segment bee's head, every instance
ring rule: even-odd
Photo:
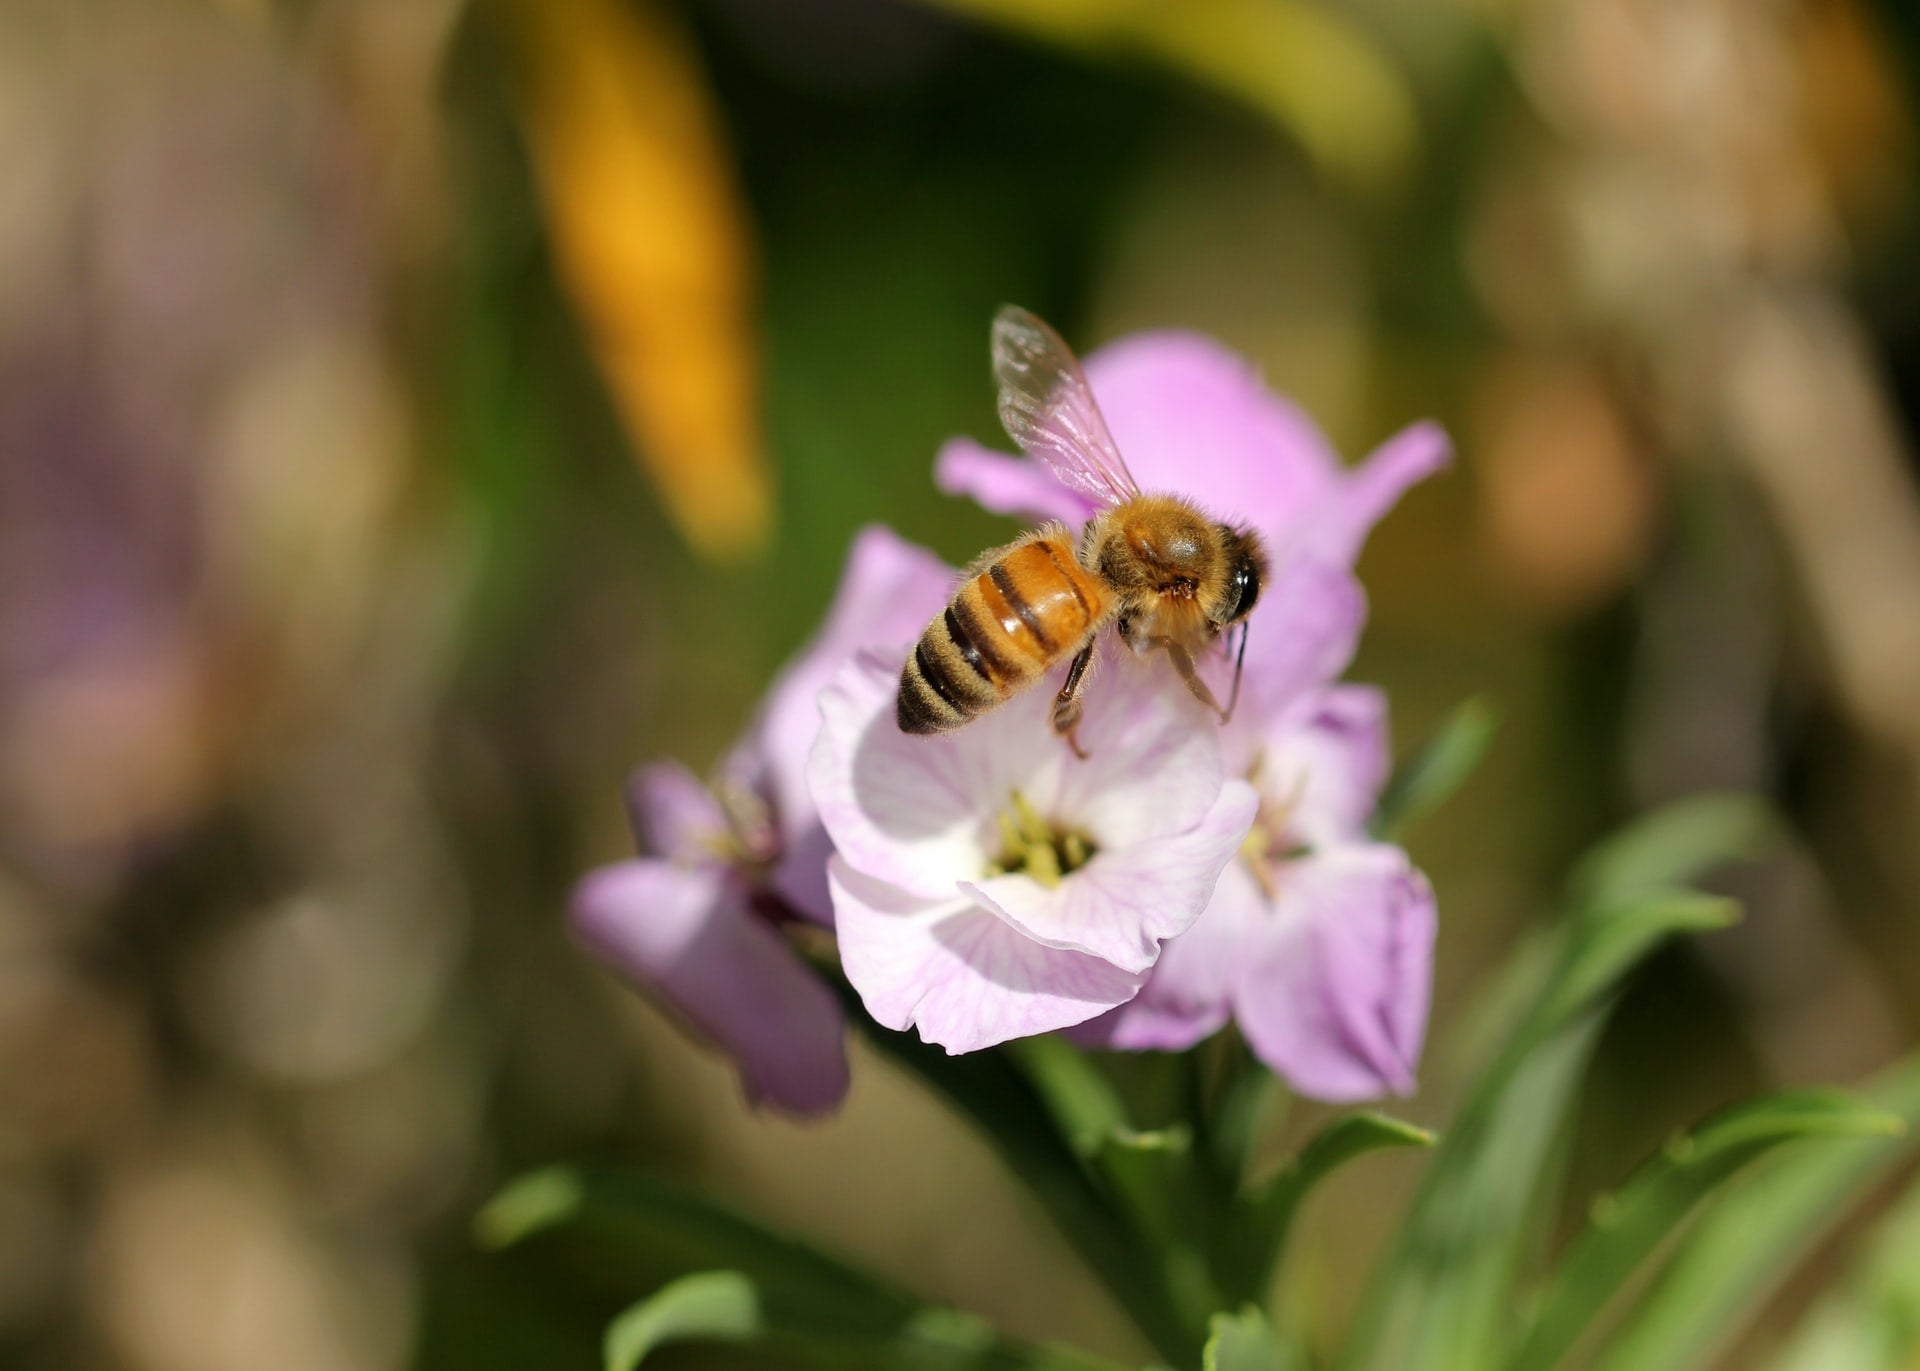
[[[1249,530],[1235,528],[1222,524],[1220,529],[1228,576],[1228,585],[1220,607],[1219,624],[1223,627],[1242,620],[1256,605],[1267,569],[1266,556],[1257,536]]]

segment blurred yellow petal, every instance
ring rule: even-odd
[[[1067,45],[1146,56],[1238,99],[1285,127],[1326,170],[1368,186],[1392,180],[1410,160],[1417,139],[1413,97],[1401,74],[1357,27],[1334,11],[1303,0],[1003,0],[927,0],[949,10]]]
[[[718,123],[688,39],[651,5],[610,0],[523,0],[518,9],[528,62],[521,110],[562,281],[588,329],[592,350],[631,441],[684,537],[701,553],[723,559],[745,556],[763,545],[769,531],[772,492],[758,424],[758,362],[751,318],[751,248]]]

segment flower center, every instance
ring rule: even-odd
[[[987,866],[987,877],[1009,874],[1025,874],[1048,888],[1057,887],[1064,876],[1085,865],[1098,850],[1089,837],[1078,830],[1059,828],[1041,816],[1018,790],[1011,792],[1009,809],[996,816],[1002,845],[999,855]]]
[[[1270,902],[1277,896],[1283,868],[1290,862],[1308,853],[1309,849],[1294,830],[1294,821],[1304,786],[1304,777],[1295,783],[1285,796],[1277,796],[1259,786],[1264,756],[1256,758],[1246,778],[1259,789],[1260,802],[1254,822],[1240,849],[1240,855]]]
[[[762,880],[781,853],[779,835],[769,804],[748,786],[721,779],[713,784],[713,792],[726,818],[726,828],[712,836],[710,842],[717,855],[731,864],[745,869]]]

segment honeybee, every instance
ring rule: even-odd
[[[1065,524],[1049,523],[977,559],[946,609],[928,625],[904,667],[897,699],[897,724],[909,734],[931,734],[959,728],[1030,686],[1063,660],[1072,662],[1051,709],[1052,728],[1083,758],[1076,732],[1083,711],[1082,694],[1099,634],[1110,626],[1136,655],[1163,651],[1191,693],[1226,722],[1233,712],[1244,664],[1248,615],[1257,601],[1268,564],[1253,531],[1214,520],[1177,495],[1143,494],[1118,451],[1074,354],[1048,324],[1023,309],[1007,305],[993,319],[991,350],[1000,417],[1012,440],[1065,484],[1101,506],[1076,537]],[[1196,669],[1196,657],[1219,642],[1235,623],[1242,626],[1231,691],[1223,708]]]

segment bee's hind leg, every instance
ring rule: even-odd
[[[1074,657],[1065,680],[1053,703],[1051,720],[1053,731],[1063,737],[1076,756],[1084,760],[1089,756],[1077,739],[1077,729],[1083,710],[1082,695],[1085,679],[1096,646],[1091,642]]]
[[[1161,637],[1154,640],[1156,645],[1164,650],[1191,694],[1202,704],[1217,715],[1223,723],[1230,717],[1227,711],[1222,709],[1208,685],[1199,675],[1192,655],[1187,648],[1173,639]]]

